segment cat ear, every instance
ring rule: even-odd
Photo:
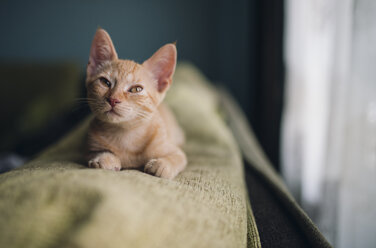
[[[104,29],[98,28],[93,39],[91,47],[89,60],[87,68],[87,75],[93,75],[101,64],[107,61],[110,61],[118,58],[113,44],[111,39],[109,35]]]
[[[161,93],[166,91],[172,82],[172,77],[174,73],[176,65],[177,55],[176,44],[167,44],[162,47],[156,52],[147,60],[142,65],[150,71],[151,71],[154,77],[158,83],[158,91]]]

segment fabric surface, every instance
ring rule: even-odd
[[[258,232],[246,194],[241,156],[231,133],[217,112],[218,100],[214,92],[200,73],[187,63],[177,67],[173,86],[169,92],[166,100],[175,113],[186,134],[187,141],[184,147],[189,162],[187,168],[173,180],[162,179],[134,170],[125,170],[118,172],[86,168],[82,155],[84,140],[89,119],[84,122],[65,138],[45,151],[32,161],[19,169],[0,175],[0,247],[136,247],[260,247]]]
[[[252,208],[259,233],[261,245],[264,248],[286,247],[290,248],[311,247],[310,243],[306,236],[296,222],[287,209],[283,206],[273,190],[267,185],[258,173],[251,169],[252,165],[247,164],[247,161],[244,161],[245,165],[245,171],[248,193],[252,203]]]
[[[281,178],[273,168],[270,162],[263,152],[251,127],[240,109],[230,95],[224,90],[220,90],[219,95],[221,100],[220,104],[227,118],[231,130],[241,150],[247,165],[259,182],[251,182],[248,184],[254,186],[263,184],[267,189],[266,193],[270,195],[261,195],[265,203],[262,214],[267,218],[262,220],[268,222],[273,227],[268,227],[268,232],[261,234],[267,236],[267,240],[273,244],[272,246],[267,246],[269,243],[264,244],[268,247],[283,247],[284,242],[289,243],[290,247],[332,247],[312,221],[302,209],[292,196]],[[282,237],[282,233],[288,234],[287,228],[295,228],[297,232],[301,232],[302,236],[300,240],[287,240],[291,237]],[[283,222],[289,226],[282,229],[275,228],[278,224]],[[279,209],[274,208],[270,210],[272,201],[279,203]],[[284,216],[278,216],[279,219],[273,219],[273,216],[276,216],[276,211],[282,211]],[[268,211],[273,211],[271,215],[267,216]]]

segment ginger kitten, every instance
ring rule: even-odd
[[[177,55],[176,46],[172,44],[167,44],[162,47],[151,57],[141,64],[128,60],[119,60],[110,37],[106,31],[98,28],[92,43],[87,71],[86,85],[88,103],[95,117],[90,124],[88,135],[88,167],[115,170],[134,168],[141,168],[147,173],[159,177],[172,179],[185,168],[187,161],[185,153],[179,148],[184,142],[184,135],[173,115],[167,107],[161,103],[172,82],[172,77],[175,70]]]

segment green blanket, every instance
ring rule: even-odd
[[[186,133],[187,141],[184,148],[189,160],[186,170],[172,180],[157,178],[135,170],[125,170],[118,172],[87,168],[83,159],[83,143],[89,119],[88,119],[62,140],[39,155],[35,159],[19,169],[0,175],[0,247],[89,247],[207,247],[260,247],[257,230],[246,193],[240,152],[231,133],[218,113],[218,101],[217,96],[201,74],[188,64],[182,64],[177,69],[173,86],[169,92],[166,101],[172,108]]]

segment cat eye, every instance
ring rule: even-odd
[[[135,86],[131,87],[128,91],[132,93],[137,93],[142,91],[144,89],[140,86]]]
[[[99,79],[101,83],[105,85],[110,88],[111,86],[111,82],[107,79],[104,77],[100,77]]]

